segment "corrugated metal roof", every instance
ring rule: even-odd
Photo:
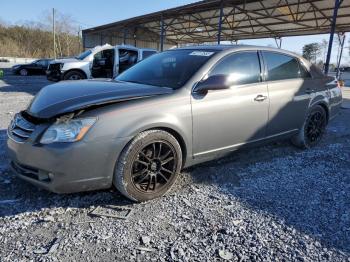
[[[226,40],[230,41],[242,39],[249,39],[317,34],[329,32],[332,19],[334,5],[334,1],[330,0],[266,0],[262,1],[252,0],[223,0],[223,14],[221,40]],[[196,43],[211,42],[215,41],[218,33],[218,28],[221,0],[207,0],[132,18],[121,21],[84,30],[84,35],[93,34],[121,34],[125,30],[134,30],[138,29],[142,30],[144,39],[148,35],[154,40],[160,33],[160,21],[162,16],[165,27],[165,41],[169,43]],[[350,31],[350,0],[343,0],[338,12],[336,32],[345,32]]]

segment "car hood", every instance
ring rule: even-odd
[[[75,58],[63,58],[61,59],[56,59],[50,62],[50,64],[61,63],[77,62],[81,62],[83,61]]]
[[[161,87],[125,82],[120,82],[113,80],[106,81],[96,80],[80,80],[78,81],[64,81],[44,87],[35,97],[27,109],[27,113],[38,118],[46,119],[92,106],[118,102],[135,99],[159,95],[169,94],[173,92],[172,88]]]

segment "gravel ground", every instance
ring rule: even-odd
[[[5,152],[6,128],[13,114],[26,107],[32,97],[40,88],[48,83],[44,77],[23,77],[7,75],[0,85],[0,261],[21,261],[26,260],[55,261],[221,261],[225,259],[233,261],[350,261],[350,109],[343,109],[340,114],[328,127],[326,136],[320,145],[308,151],[302,151],[294,148],[287,142],[280,142],[257,148],[234,153],[227,157],[185,170],[170,193],[159,199],[140,204],[132,204],[113,190],[67,195],[58,195],[41,190],[16,178],[8,169],[8,159]],[[127,219],[121,219],[90,214],[97,207],[106,212],[122,215],[131,210]],[[108,205],[119,206],[119,211],[109,211]]]

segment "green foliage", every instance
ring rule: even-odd
[[[316,63],[317,59],[321,52],[321,45],[318,43],[311,43],[303,46],[303,51],[302,49],[303,57],[305,58],[311,62]]]
[[[0,25],[0,56],[19,57],[52,58],[54,56],[53,43],[53,33],[39,27],[21,26],[8,26],[8,27]],[[56,53],[60,56],[70,56],[78,54],[81,48],[81,39],[76,35],[64,32],[58,32],[56,35],[56,42],[57,48]]]

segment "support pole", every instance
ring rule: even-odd
[[[160,51],[162,52],[164,48],[164,25],[163,14],[161,14],[160,29]]]
[[[326,60],[325,67],[324,71],[327,76],[329,71],[329,66],[331,55],[332,48],[334,35],[336,24],[337,15],[340,4],[340,0],[335,0],[335,4],[334,9],[332,21],[329,42],[327,56]]]
[[[126,43],[127,30],[124,28],[123,31],[123,45],[127,44]]]
[[[220,45],[221,39],[222,24],[223,12],[223,1],[221,0],[220,5],[220,14],[219,18],[218,31],[217,40],[217,44]]]
[[[339,35],[340,43],[340,51],[339,58],[337,62],[337,68],[336,77],[338,80],[338,78],[340,74],[340,67],[342,55],[345,41],[345,33],[343,33]]]
[[[137,28],[134,28],[133,38],[134,40],[134,45],[136,48],[137,44]]]
[[[53,18],[52,24],[53,22],[53,47],[54,55],[54,59],[56,59],[56,41],[55,26],[55,10],[53,7],[52,11],[53,13],[52,20]]]

